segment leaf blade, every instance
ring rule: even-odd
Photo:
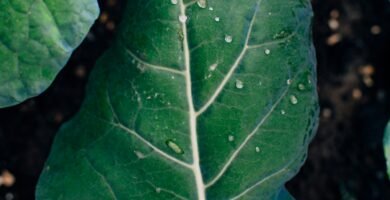
[[[317,121],[318,109],[315,82],[315,60],[310,31],[311,11],[308,1],[291,1],[287,2],[250,0],[244,4],[238,1],[225,2],[209,0],[206,9],[199,8],[195,2],[178,1],[177,5],[167,1],[136,1],[129,4],[117,41],[111,49],[98,63],[89,85],[87,98],[79,114],[58,135],[48,162],[51,170],[43,172],[37,192],[37,199],[56,198],[60,195],[67,196],[70,190],[54,193],[57,188],[64,188],[67,182],[53,177],[75,176],[69,168],[81,162],[86,156],[99,167],[99,171],[110,183],[118,199],[257,199],[291,198],[285,192],[279,193],[283,184],[295,174],[306,158],[307,145],[312,137]],[[74,189],[78,194],[88,196],[83,190],[98,192],[93,186],[84,184]],[[69,163],[70,154],[78,158]],[[80,168],[81,173],[89,169]]]
[[[70,57],[72,51],[79,45],[98,15],[98,8],[97,1],[93,0],[71,1],[49,0],[18,0],[8,1],[0,1],[0,17],[5,20],[0,21],[0,65],[0,108],[14,105],[39,94],[45,90],[51,83],[57,74]]]

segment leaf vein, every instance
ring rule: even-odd
[[[126,47],[126,52],[138,62],[142,64],[147,67],[160,71],[170,72],[171,73],[180,75],[184,75],[184,72],[179,70],[174,69],[169,67],[163,66],[155,65],[143,60],[130,50],[127,48]]]
[[[267,181],[276,176],[283,173],[288,170],[288,167],[292,164],[294,160],[291,161],[283,167],[277,171],[265,177],[251,186],[249,187],[239,194],[232,198],[231,199],[231,200],[235,200],[240,198],[246,194],[251,191],[255,188]]]
[[[85,159],[90,166],[93,171],[99,176],[102,181],[102,182],[107,188],[110,194],[113,198],[115,200],[117,200],[118,199],[110,184],[106,178],[102,173],[97,170],[97,169],[88,157],[86,155]]]

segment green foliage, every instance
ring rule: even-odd
[[[129,2],[115,43],[98,63],[90,79],[87,96],[80,112],[71,121],[64,125],[58,134],[37,189],[37,199],[149,199],[293,199],[284,188],[284,183],[296,174],[306,157],[307,147],[316,128],[318,110],[316,89],[315,58],[311,38],[311,22],[312,14],[309,1],[285,0],[212,0],[196,2],[179,0],[134,0]]]
[[[97,18],[99,9],[96,0],[0,0],[0,7],[0,108],[13,105],[21,102],[28,98],[38,95],[49,86],[59,71],[68,60],[72,52],[80,43],[87,33],[95,19]]]
[[[390,178],[390,122],[389,122],[385,130],[385,135],[383,140],[384,150],[385,155],[387,162],[386,161],[387,167],[387,173]]]

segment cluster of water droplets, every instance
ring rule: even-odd
[[[296,105],[300,102],[299,101],[298,97],[294,94],[293,94],[289,96],[289,101],[292,105]],[[307,86],[302,82],[301,82],[296,85],[297,90],[301,92],[306,90],[307,88]],[[289,87],[293,82],[293,80],[288,78],[286,82]],[[310,85],[312,81],[311,80],[311,76],[308,76],[307,79],[307,84],[309,84]],[[285,116],[286,112],[285,110],[281,110],[280,113]]]
[[[197,3],[197,5],[201,8],[207,8],[207,5],[206,0],[198,0]],[[188,19],[188,16],[184,15],[180,15],[179,17],[179,21],[182,23],[186,23]],[[229,35],[227,35],[225,36],[225,40],[227,43],[231,43],[233,41],[233,37]],[[220,22],[221,18],[219,16],[215,16],[214,19],[215,22]],[[171,4],[176,5],[177,5],[179,0],[171,0]],[[210,11],[214,11],[214,8],[210,6],[208,9]]]
[[[172,140],[167,140],[166,145],[173,151],[179,154],[183,154],[183,150]],[[282,31],[276,34],[275,34],[273,38],[276,39],[284,38],[291,34],[289,31]],[[289,102],[293,105],[297,105],[299,102],[298,98],[294,93],[288,96]],[[218,62],[209,66],[209,74],[204,78],[207,79],[212,76],[211,72],[214,72],[218,66]],[[236,78],[235,85],[236,89],[244,89],[244,82]],[[225,33],[224,41],[227,43],[233,43],[233,36]],[[207,8],[206,0],[198,0],[197,5],[201,8]],[[304,83],[297,84],[297,88],[300,92],[306,90],[306,87]],[[179,21],[186,24],[188,17],[184,15],[179,15]],[[227,141],[233,142],[236,138],[232,135],[228,135]],[[268,56],[271,54],[271,50],[267,48],[264,50],[264,54]],[[214,19],[215,22],[220,22],[221,18],[219,16],[215,16]],[[256,146],[254,151],[258,153],[261,151],[260,147]],[[286,116],[286,110],[282,109],[279,113]],[[177,4],[179,0],[171,0],[171,4]],[[293,81],[290,79],[287,80],[287,85],[291,85]],[[213,7],[209,7],[208,10],[213,12],[214,8]],[[312,79],[308,78],[308,83],[311,84],[311,80]],[[270,16],[273,14],[269,11],[268,15]],[[262,83],[260,80],[259,84],[261,87]]]
[[[208,69],[208,73],[206,74],[204,79],[206,80],[212,77],[213,73],[217,69],[218,65],[218,63],[213,63],[215,64],[210,65]]]

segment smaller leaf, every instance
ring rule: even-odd
[[[67,62],[73,51],[81,42],[98,16],[99,10],[97,0],[4,0],[0,2],[0,108],[14,105],[27,99],[38,95],[44,91],[51,84],[55,77]]]

